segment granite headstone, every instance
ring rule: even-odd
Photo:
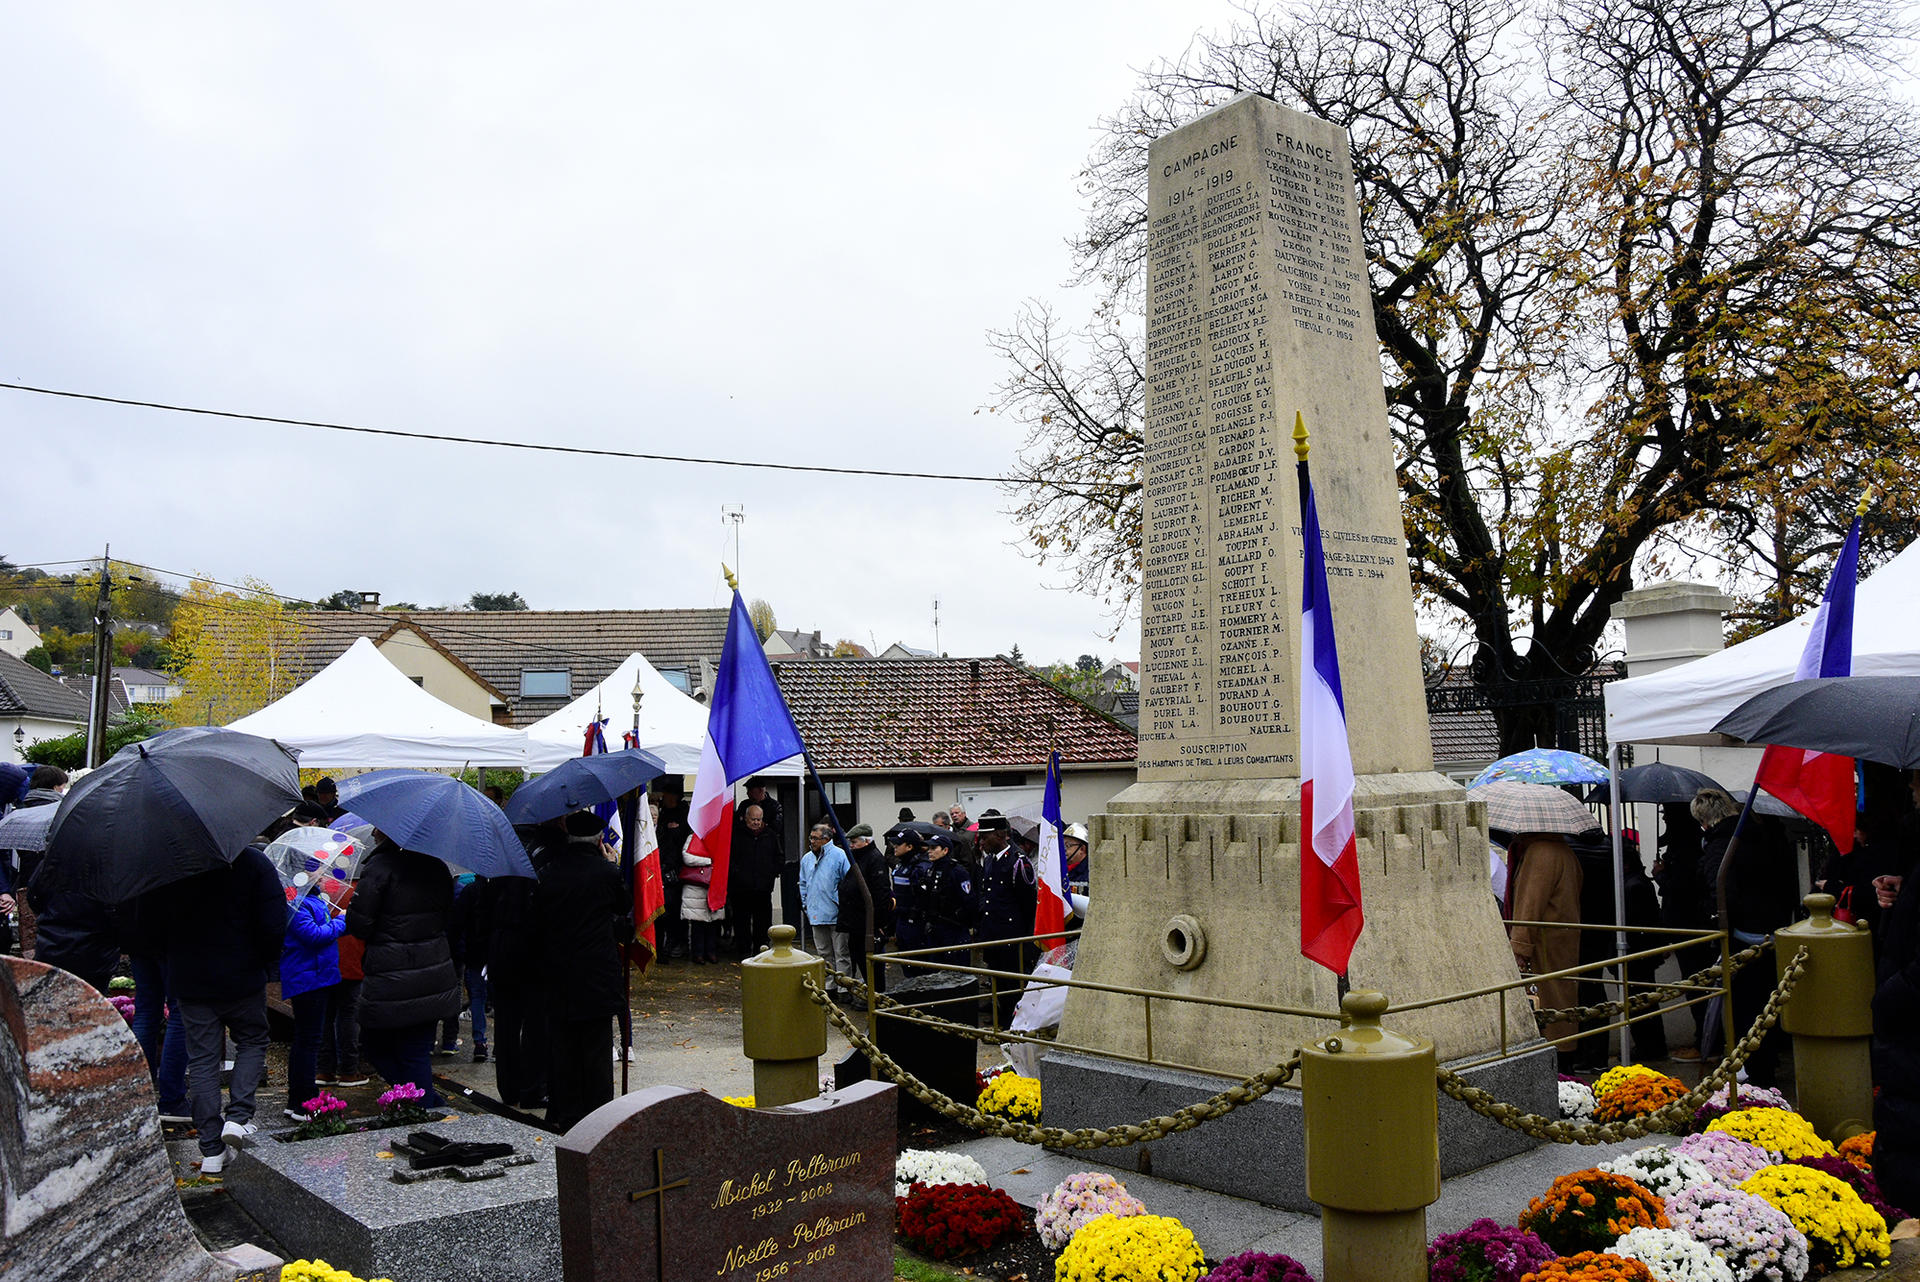
[[[892,1085],[864,1081],[820,1099],[776,1109],[744,1109],[684,1087],[655,1087],[618,1099],[583,1119],[557,1146],[562,1250],[566,1282],[690,1282],[711,1279],[763,1282],[804,1277],[810,1282],[871,1282],[892,1277],[896,1100]]]
[[[118,1010],[87,983],[63,970],[16,957],[0,957],[0,1204],[5,1232],[0,1237],[0,1276],[49,1282],[139,1277],[144,1282],[230,1282],[236,1271],[215,1260],[199,1243],[182,1209],[164,1143],[146,1060]]]

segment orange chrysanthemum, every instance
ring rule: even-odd
[[[1687,1086],[1677,1079],[1663,1074],[1631,1077],[1600,1100],[1594,1112],[1595,1121],[1602,1123],[1616,1122],[1649,1114],[1687,1094]]]
[[[1519,1219],[1519,1228],[1534,1233],[1563,1256],[1604,1250],[1634,1227],[1669,1228],[1662,1199],[1628,1177],[1591,1168],[1559,1177],[1543,1196],[1534,1199]]]
[[[1573,1256],[1563,1256],[1524,1276],[1521,1282],[1657,1282],[1647,1265],[1638,1260],[1605,1253],[1586,1251]]]
[[[1876,1131],[1868,1131],[1841,1141],[1838,1146],[1839,1155],[1855,1166],[1865,1170],[1871,1170]]]

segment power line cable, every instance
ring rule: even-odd
[[[374,436],[592,457],[849,476],[950,481],[995,484],[1049,484],[1065,489],[1096,491],[1118,488],[1115,484],[991,475],[907,471],[678,455],[423,432],[238,412],[56,389],[2,381],[0,388],[36,395],[185,414]]]

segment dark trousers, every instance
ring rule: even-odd
[[[871,939],[864,930],[857,929],[848,932],[849,972],[863,983],[867,982],[867,960],[871,951]],[[875,991],[885,991],[885,966],[874,967],[873,986]]]
[[[717,922],[692,920],[687,923],[688,935],[687,955],[694,961],[717,962]]]
[[[802,920],[804,910],[801,899],[799,884],[799,867],[797,862],[789,862],[782,866],[779,879],[779,891],[781,898],[781,920],[783,924],[792,926],[799,932],[798,939],[803,948],[807,938]],[[764,929],[756,942],[756,947],[766,943]]]
[[[188,1099],[186,1086],[187,1044],[184,1021],[179,1004],[167,1002],[164,963],[155,957],[137,955],[129,957],[135,982],[135,1010],[131,1028],[147,1059],[161,1113],[177,1115],[187,1113]]]
[[[187,1087],[201,1154],[209,1157],[222,1151],[222,1122],[250,1123],[256,1111],[255,1094],[264,1071],[269,1038],[264,989],[236,999],[215,1002],[179,1001],[188,1048]],[[223,1112],[220,1101],[220,1082],[226,1035],[230,1033],[235,1044],[234,1066],[229,1081],[228,1102]]]
[[[550,1021],[549,1102],[546,1119],[549,1126],[564,1133],[595,1109],[614,1098],[612,1016],[601,1016],[588,1019]]]
[[[547,1023],[542,999],[534,988],[501,983],[496,975],[493,981],[494,1016],[493,1023],[493,1051],[497,1094],[502,1103],[515,1108],[537,1107],[548,1095]]]
[[[1021,973],[1030,975],[1038,955],[1035,945],[1031,943],[997,945],[981,950],[984,966],[988,969]],[[1009,1027],[1016,1006],[1024,991],[1023,982],[1002,978],[982,981],[983,987],[988,987],[995,994],[993,1002],[997,1019],[997,1027],[1004,1030]]]
[[[1743,1037],[1753,1021],[1761,1012],[1776,983],[1775,970],[1764,957],[1735,971],[1732,985],[1733,1017],[1737,1034]],[[1746,1063],[1749,1081],[1756,1086],[1773,1088],[1777,1082],[1779,1056],[1789,1045],[1788,1037],[1776,1023],[1765,1035]]]
[[[332,985],[298,994],[288,999],[294,1014],[294,1027],[288,1055],[287,1110],[304,1111],[304,1104],[318,1095],[315,1079],[320,1049],[326,1026],[326,1016]]]
[[[766,946],[769,930],[772,924],[772,886],[747,886],[738,903],[728,902],[727,912],[735,921],[735,943],[743,956],[755,955]],[[800,921],[797,907],[788,922],[797,927]]]
[[[470,966],[465,967],[465,974],[474,1044],[476,1051],[485,1049],[488,1042],[488,1022],[487,1011],[489,996],[488,982],[482,966]]]
[[[665,900],[663,910],[656,922],[655,938],[659,943],[659,955],[664,958],[683,955],[685,951],[682,931],[680,883],[676,877],[665,885]]]
[[[428,1109],[444,1104],[433,1083],[431,1060],[437,1020],[395,1028],[364,1028],[362,1034],[364,1055],[389,1087],[408,1082],[418,1085],[425,1094],[420,1104]]]
[[[358,1020],[359,997],[362,980],[345,979],[326,990],[328,998],[316,1062],[319,1077],[354,1077],[359,1075],[360,1043]]]

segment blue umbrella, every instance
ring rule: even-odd
[[[375,826],[383,835],[404,848],[437,857],[455,869],[489,877],[502,876],[535,877],[534,869],[509,820],[491,800],[456,778],[408,769],[388,769],[348,778],[338,784],[340,802]]]
[[[1610,776],[1605,765],[1580,753],[1549,748],[1532,748],[1497,760],[1480,773],[1468,787],[1472,788],[1500,780],[1556,785],[1605,782]]]
[[[514,824],[533,824],[612,801],[666,772],[664,763],[652,754],[640,749],[624,749],[568,759],[553,770],[517,789],[506,805],[505,813]]]

